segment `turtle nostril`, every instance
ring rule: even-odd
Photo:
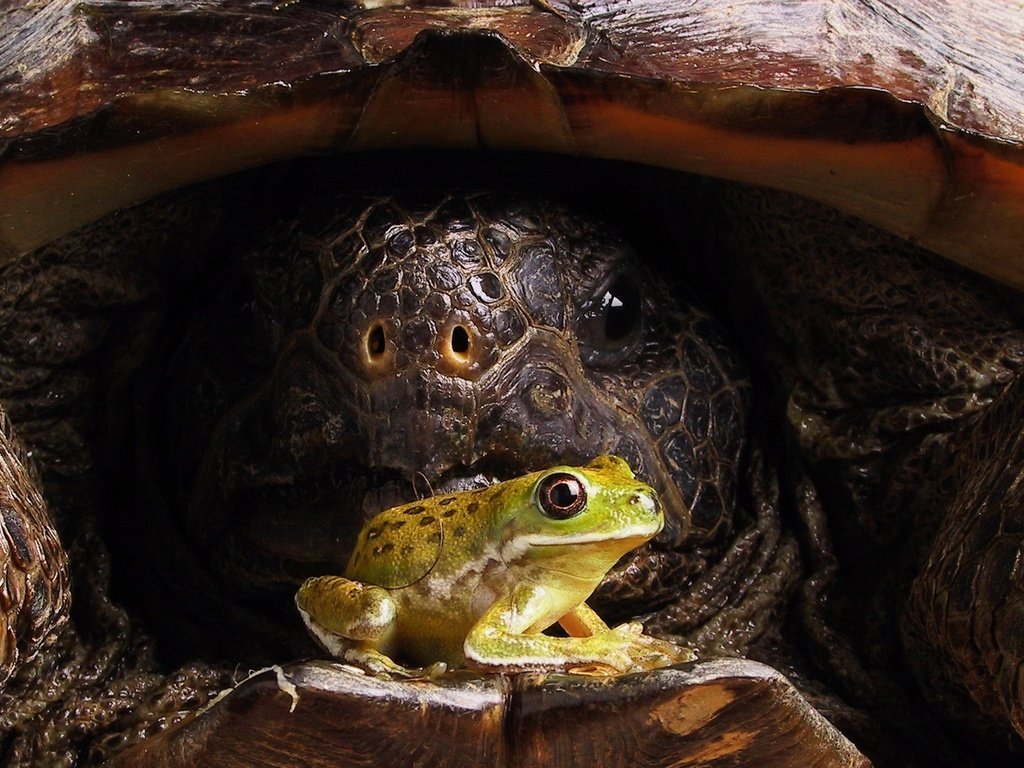
[[[438,369],[445,374],[476,380],[486,365],[488,353],[487,340],[469,318],[452,318],[443,327],[437,335],[436,348],[438,355]]]
[[[366,349],[369,360],[378,360],[384,353],[386,349],[386,344],[385,335],[383,327],[380,323],[374,323],[366,337]]]
[[[393,365],[395,352],[393,342],[389,342],[389,334],[384,321],[375,320],[362,335],[362,345],[359,356],[365,370],[374,375],[383,375],[393,370]]]
[[[470,336],[464,326],[457,325],[452,329],[450,342],[451,350],[455,356],[465,359],[468,355],[470,348]]]

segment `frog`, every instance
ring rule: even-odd
[[[333,656],[377,675],[407,677],[434,675],[453,668],[510,673],[534,671],[608,675],[647,671],[695,660],[693,650],[647,634],[638,620],[610,628],[586,602],[611,568],[628,552],[653,538],[664,526],[664,514],[656,491],[636,478],[628,463],[620,457],[605,454],[580,467],[556,466],[482,488],[449,493],[387,509],[370,519],[361,530],[343,575],[314,576],[302,582],[294,602],[311,635]],[[565,636],[544,632],[558,624]]]

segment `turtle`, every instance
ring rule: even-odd
[[[943,11],[841,3],[679,4],[663,2],[384,2],[217,0],[191,4],[56,1],[0,3],[0,132],[2,490],[4,759],[8,764],[245,765],[394,763],[802,765],[1013,764],[1022,749],[1022,597],[1019,416],[1024,333],[1017,308],[1024,218],[1024,110],[1019,97],[1020,15],[997,3]],[[315,653],[274,601],[310,569],[337,562],[365,516],[400,497],[484,484],[529,465],[590,458],[608,448],[625,455],[666,498],[670,522],[652,545],[619,565],[597,594],[603,614],[642,618],[649,632],[695,645],[702,661],[602,684],[569,676],[452,676],[430,682],[378,682],[322,660],[292,662]],[[478,384],[499,370],[512,384],[484,414]],[[383,408],[409,414],[407,425],[372,426]]]

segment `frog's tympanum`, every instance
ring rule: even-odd
[[[548,670],[630,672],[694,659],[692,651],[643,634],[640,622],[630,622],[611,630],[585,602],[614,564],[630,550],[654,537],[665,524],[655,490],[637,480],[625,460],[605,455],[580,468],[555,467],[481,489],[449,494],[392,508],[375,516],[361,532],[343,577],[325,576],[307,579],[296,595],[296,606],[312,633],[331,654],[378,672],[406,672],[391,657],[407,658],[420,665],[435,662],[497,671]],[[558,622],[569,637],[548,636],[543,631]]]

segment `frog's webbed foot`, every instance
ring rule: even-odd
[[[568,671],[578,674],[601,675],[634,673],[662,668],[695,660],[696,656],[693,650],[643,633],[642,625],[636,621],[577,640],[587,645],[591,653],[598,653],[600,657],[599,661],[572,666]]]
[[[584,603],[578,606],[560,621],[563,627],[572,637],[587,638],[589,644],[605,649],[606,659],[602,662],[572,667],[570,671],[583,674],[609,674],[645,671],[696,660],[696,655],[692,649],[645,634],[642,622],[627,622],[613,629],[609,628],[597,614]]]
[[[631,667],[628,671],[644,671],[693,661],[698,657],[692,649],[648,635],[643,633],[643,625],[639,622],[629,622],[609,631],[614,638],[622,644],[622,649],[631,661]]]

